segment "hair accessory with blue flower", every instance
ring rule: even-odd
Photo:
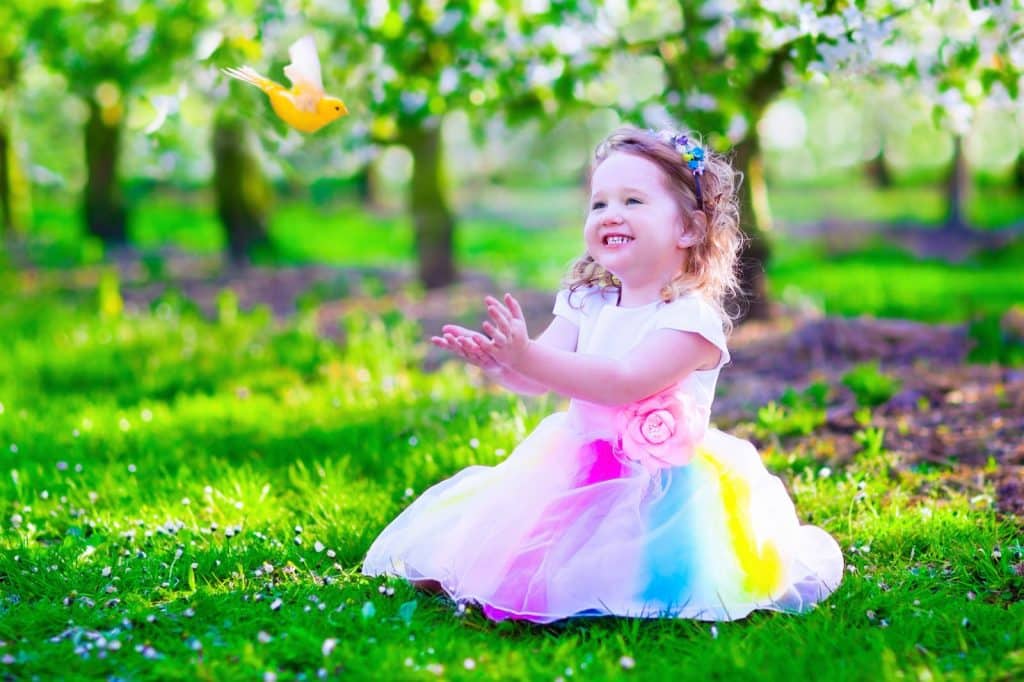
[[[697,204],[698,210],[703,210],[703,200],[701,188],[700,177],[705,171],[705,153],[702,147],[690,141],[686,134],[676,134],[670,131],[662,131],[657,134],[660,139],[673,146],[681,156],[687,167],[694,176]]]

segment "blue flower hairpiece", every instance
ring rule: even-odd
[[[661,140],[673,146],[679,154],[694,177],[697,203],[698,210],[703,210],[703,200],[701,188],[700,177],[705,171],[705,152],[701,146],[691,142],[686,134],[676,134],[670,131],[662,131],[656,134]]]

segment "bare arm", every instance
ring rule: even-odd
[[[556,316],[545,330],[532,342],[542,347],[570,354],[574,353],[577,344],[579,331],[578,327],[563,317]],[[546,393],[553,389],[541,380],[527,376],[506,365],[500,365],[500,374],[495,378],[505,387],[516,392],[533,395]]]
[[[625,358],[618,359],[582,354],[571,353],[529,342],[520,356],[509,364],[523,376],[545,383],[554,391],[563,395],[605,405],[618,405],[630,403],[651,395],[677,382],[704,365],[713,366],[720,352],[715,346],[698,334],[661,328],[651,333]]]
[[[660,329],[650,333],[627,357],[619,359],[580,354],[539,344],[526,336],[521,310],[514,298],[506,295],[505,306],[493,299],[488,300],[488,311],[493,323],[485,323],[484,328],[490,337],[484,347],[494,358],[523,376],[546,385],[553,391],[566,396],[606,405],[619,405],[633,402],[653,394],[682,379],[695,370],[716,365],[720,357],[719,349],[699,334],[669,329]]]

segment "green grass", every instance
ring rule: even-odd
[[[848,220],[941,225],[947,214],[946,200],[937,186],[896,186],[883,191],[857,181],[826,187],[775,187],[770,194],[770,202],[773,213],[778,220],[791,223],[810,223],[832,218]],[[973,226],[983,229],[997,229],[1007,226],[1020,224],[1024,213],[1024,195],[1007,188],[994,187],[976,189],[969,194],[966,209],[967,219]]]
[[[1024,244],[957,264],[920,259],[882,243],[841,254],[829,253],[815,244],[777,240],[767,271],[770,291],[776,298],[817,308],[828,314],[851,316],[862,314],[936,322],[961,322],[999,313],[1024,300],[1024,280],[1019,274],[1024,263]],[[517,197],[529,202],[523,210],[524,223],[517,222],[513,213],[488,209],[478,200],[469,217],[460,222],[456,236],[456,257],[460,267],[490,274],[508,285],[554,290],[580,250],[580,224],[563,197],[545,209],[543,192],[536,190],[526,194],[501,192],[489,196],[496,206],[515,207]],[[399,213],[374,214],[354,204],[317,205],[311,202],[288,202],[277,206],[270,220],[275,253],[264,257],[275,263],[313,262],[412,269],[414,249],[411,221]],[[924,188],[898,188],[881,195],[853,185],[841,191],[832,189],[796,190],[779,188],[772,195],[778,218],[798,222],[837,215],[849,218],[940,221],[938,193]],[[217,253],[223,248],[223,238],[212,206],[198,198],[187,202],[154,196],[140,201],[133,211],[131,241],[149,251],[167,243],[200,253]],[[43,202],[36,211],[31,252],[34,262],[57,266],[101,261],[104,252],[97,242],[82,238],[74,206]],[[986,227],[1008,224],[1024,212],[1021,197],[991,189],[984,196],[976,195],[971,209]],[[549,196],[574,191],[558,187],[547,191]]]
[[[1021,526],[994,514],[992,486],[968,492],[944,483],[941,466],[890,478],[891,457],[865,429],[864,450],[849,464],[810,461],[780,445],[765,453],[771,468],[786,480],[801,516],[836,535],[851,568],[840,588],[823,606],[803,616],[760,614],[734,624],[604,619],[537,627],[519,623],[492,624],[473,609],[460,616],[450,603],[357,573],[370,541],[416,494],[469,464],[497,464],[557,403],[482,390],[473,376],[454,364],[430,375],[417,369],[425,349],[421,329],[395,318],[352,317],[343,346],[310,335],[303,320],[277,327],[262,310],[208,322],[172,296],[142,312],[100,316],[96,291],[18,293],[13,273],[0,271],[7,294],[0,302],[0,500],[0,674],[22,679],[66,677],[134,679],[316,679],[318,674],[359,679],[663,679],[680,674],[728,679],[1009,679],[1024,674],[1024,578],[1013,570],[1024,562]]]
[[[770,290],[776,298],[793,302],[803,301],[829,314],[852,316],[868,314],[878,317],[912,319],[931,322],[959,322],[986,315],[997,315],[1024,300],[1024,279],[1020,276],[1024,263],[1024,241],[999,253],[983,255],[963,263],[953,264],[937,260],[922,260],[895,248],[882,246],[840,254],[831,254],[814,245],[780,244],[768,268]]]

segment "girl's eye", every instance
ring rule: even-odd
[[[599,209],[604,208],[605,205],[604,202],[594,202],[592,205],[592,210],[596,210]]]
[[[631,197],[626,200],[626,204],[632,203],[630,202],[639,204],[642,203],[640,200],[634,197]]]

